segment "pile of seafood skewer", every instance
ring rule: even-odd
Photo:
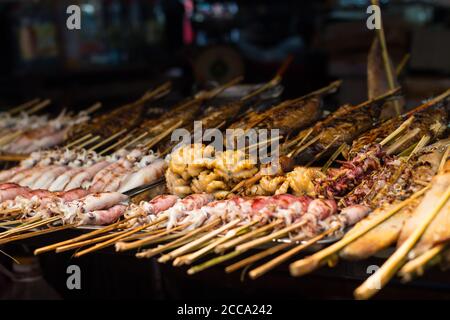
[[[410,257],[401,256],[402,260],[418,258],[437,246],[443,251],[448,240],[445,231],[438,228],[442,224],[421,213],[432,203],[429,187],[438,193],[435,217],[445,222],[447,193],[449,139],[446,132],[448,121],[444,103],[446,96],[396,118],[378,123],[382,105],[393,93],[357,106],[344,106],[317,122],[320,99],[315,96],[275,105],[264,111],[246,115],[227,127],[272,128],[282,125],[285,134],[292,132],[298,133],[283,141],[281,161],[286,161],[288,165],[277,163],[275,172],[263,164],[250,162],[244,150],[215,151],[211,146],[193,143],[177,148],[164,159],[149,147],[167,145],[166,134],[176,127],[182,127],[199,112],[198,105],[188,113],[177,111],[175,115],[183,114],[179,120],[166,122],[163,129],[156,126],[150,135],[155,143],[147,141],[130,149],[120,149],[108,156],[82,149],[35,152],[18,166],[0,173],[0,215],[30,224],[0,233],[0,244],[44,233],[36,229],[45,226],[56,231],[62,226],[101,225],[105,227],[72,239],[37,249],[36,253],[86,248],[75,253],[76,258],[112,245],[118,251],[138,249],[137,258],[148,258],[161,254],[160,262],[172,261],[175,266],[192,265],[188,272],[192,274],[229,260],[236,260],[226,270],[231,272],[275,254],[282,253],[249,273],[255,279],[323,238],[343,239],[306,259],[294,262],[290,267],[292,275],[298,276],[311,271],[339,255],[342,259],[359,259],[372,255],[398,241],[399,249],[409,245]],[[135,203],[125,194],[129,191],[156,181],[164,175],[166,180],[168,193],[149,200]],[[299,102],[301,107],[314,109],[303,122],[288,122],[289,110]],[[237,260],[254,248],[286,238],[291,241],[277,244],[256,255]],[[423,227],[423,240],[413,242],[414,227],[429,219],[428,224]],[[310,167],[329,157],[337,166]],[[220,125],[216,117],[205,114],[203,120],[210,119],[215,126]],[[202,155],[193,162],[185,162],[197,150]],[[370,296],[366,288],[355,293],[362,298]],[[344,156],[344,160],[335,161],[336,151]],[[242,106],[236,106],[233,118]],[[143,129],[134,125],[137,134]],[[193,265],[205,257],[209,260]],[[358,125],[352,127],[356,117]],[[396,260],[396,267],[403,265]]]

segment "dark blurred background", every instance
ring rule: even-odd
[[[339,77],[345,81],[339,96],[341,102],[357,102],[366,99],[366,58],[374,33],[366,28],[368,1],[359,0],[311,1],[279,0],[213,1],[195,0],[0,0],[0,106],[22,102],[29,98],[40,97],[51,98],[60,104],[73,107],[84,106],[98,100],[111,105],[130,100],[165,78],[173,78],[180,92],[190,93],[196,86],[211,82],[222,82],[244,73],[246,81],[254,83],[269,80],[289,53],[296,57],[284,78],[286,96],[298,96]],[[409,99],[421,99],[450,86],[450,1],[393,1],[383,0],[382,4],[384,24],[390,53],[395,63],[399,63],[406,53],[412,54],[402,82]],[[82,9],[81,30],[67,30],[66,25],[66,7],[77,3]]]

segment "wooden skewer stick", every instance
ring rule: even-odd
[[[114,223],[101,229],[95,230],[86,234],[81,235],[77,237],[67,240],[56,243],[36,249],[34,252],[34,255],[38,255],[47,252],[52,251],[62,246],[78,242],[82,240],[88,239],[98,235],[101,234],[111,231],[115,229],[126,221],[136,217],[132,216],[120,221]]]
[[[286,235],[290,232],[302,227],[303,226],[309,222],[304,220],[303,220],[281,229],[275,232],[257,239],[251,241],[247,243],[237,246],[235,250],[238,251],[244,252],[248,250],[256,247],[265,243],[270,242],[276,240],[276,239]]]
[[[32,114],[37,112],[43,109],[51,104],[51,100],[49,99],[47,99],[39,103],[32,108],[28,111],[27,110],[27,114],[31,115]]]
[[[92,138],[85,142],[80,145],[79,145],[75,147],[81,149],[84,148],[86,146],[87,146],[95,142],[101,138],[100,136],[96,136]]]
[[[206,224],[199,228],[195,229],[191,231],[179,238],[171,242],[161,246],[143,251],[136,254],[136,257],[141,258],[149,258],[168,250],[181,243],[185,241],[190,241],[192,238],[205,231],[215,227],[222,221],[218,218],[207,224]]]
[[[305,150],[311,145],[319,140],[321,136],[321,134],[318,135],[310,140],[304,145],[299,148],[297,148],[292,151],[288,154],[288,157],[294,157],[296,156]]]
[[[90,138],[91,136],[92,138],[92,134],[90,133],[86,135],[66,145],[65,148],[69,148],[68,149],[73,147],[82,142]]]
[[[444,172],[445,164],[447,161],[449,157],[450,153],[450,145],[449,145],[444,153],[443,157],[439,166],[438,173],[440,174]]]
[[[113,244],[122,239],[132,235],[140,231],[161,223],[165,221],[169,218],[166,216],[164,216],[156,220],[145,224],[139,227],[135,228],[131,230],[125,230],[125,232],[120,234],[113,238],[104,242],[99,243],[89,248],[76,253],[74,258],[78,258],[88,253],[102,249],[107,247]]]
[[[174,260],[174,266],[177,266],[185,264],[187,265],[191,264],[198,259],[202,257],[206,254],[210,252],[216,247],[221,244],[235,237],[240,234],[249,230],[249,228],[260,221],[256,220],[231,230],[224,236],[217,239],[213,241],[209,244],[202,248],[192,253],[190,253],[184,256],[179,257]]]
[[[59,226],[55,227],[52,227],[45,229],[18,235],[10,237],[0,240],[0,245],[8,243],[19,240],[21,240],[46,234],[55,232],[63,230],[70,228],[72,228],[76,225],[72,224],[68,224],[66,225]]]
[[[389,142],[399,134],[407,128],[411,124],[414,119],[413,115],[406,120],[396,129],[384,139],[380,142],[380,145],[383,146],[387,144]]]
[[[20,219],[16,220],[16,223],[19,223],[19,225],[13,228],[8,230],[1,233],[0,234],[0,239],[4,237],[4,236],[8,236],[9,234],[13,234],[19,232],[23,229],[26,228],[31,225],[35,225],[35,224],[40,222],[41,221],[41,217],[37,216],[38,217],[33,217],[26,219]]]
[[[380,24],[380,28],[377,28],[377,32],[379,40],[382,53],[382,56],[384,67],[389,89],[394,89],[395,85],[394,74],[391,63],[387,47],[384,30],[382,20],[381,18],[379,22]],[[401,114],[400,106],[397,101],[394,101],[394,104],[397,115]],[[372,4],[379,7],[379,0],[372,0]]]
[[[314,156],[313,159],[308,162],[305,166],[305,167],[309,167],[310,166],[316,161],[322,157],[333,145],[340,137],[338,136],[336,136],[325,148]],[[341,147],[346,146],[342,144],[341,144],[340,148]]]
[[[243,253],[242,252],[236,251],[234,251],[230,252],[230,253],[216,257],[213,258],[207,261],[195,266],[192,267],[186,272],[190,275],[192,275],[205,270],[223,262],[227,261]]]
[[[429,225],[443,207],[450,197],[450,187],[440,198],[437,204],[424,218],[421,223],[406,240],[388,259],[384,264],[359,287],[355,290],[354,294],[356,299],[368,299],[370,298],[382,289],[402,266],[407,259],[407,255],[417,242],[425,231]]]
[[[95,103],[91,106],[85,110],[85,113],[89,114],[88,115],[93,113],[100,109],[102,107],[102,103],[101,102],[97,102]]]
[[[416,135],[420,133],[420,128],[415,128],[410,131],[407,132],[402,136],[398,139],[386,149],[386,153],[389,155],[393,154],[405,143],[409,140],[416,136]]]
[[[0,211],[0,215],[9,215],[23,212],[21,208],[9,208],[11,209],[7,209]]]
[[[16,224],[17,226],[15,228],[23,227],[32,223],[34,223],[42,219],[38,216],[39,217],[34,216],[36,217],[25,218],[21,218],[13,220],[10,220],[1,224],[2,225],[7,225]],[[19,216],[23,214],[24,213],[20,213]],[[1,236],[1,232],[0,234]]]
[[[20,220],[22,219],[14,219],[12,220],[5,221],[1,223],[0,222],[0,227],[2,227],[12,225],[23,223],[24,222]],[[14,218],[18,217],[16,216],[18,215],[14,216]],[[21,214],[22,213],[18,214],[21,215]],[[3,218],[2,221],[4,220]]]
[[[344,141],[339,147],[332,155],[321,169],[322,172],[325,173],[331,165],[341,153],[345,152],[344,151],[348,146]]]
[[[148,135],[148,132],[144,132],[144,133],[134,139],[122,147],[122,149],[126,149],[141,140]]]
[[[285,60],[278,70],[275,76],[268,82],[259,87],[258,89],[241,98],[241,101],[245,101],[250,99],[271,88],[274,87],[280,83],[282,79],[283,74],[287,71],[287,69],[292,62],[293,60],[293,56],[289,55]]]
[[[21,135],[22,135],[23,131],[22,130],[18,130],[1,138],[0,141],[0,146],[6,145],[8,144]]]
[[[87,150],[89,151],[93,151],[112,141],[123,134],[127,132],[127,129],[124,129],[120,131],[105,139],[100,142],[92,147]]]
[[[240,219],[236,219],[232,221],[211,232],[210,232],[199,238],[169,253],[164,255],[158,259],[158,262],[164,263],[184,254],[191,251],[198,246],[210,240],[225,231],[233,227],[242,221]]]
[[[189,226],[192,223],[188,223],[186,224],[180,225],[168,230],[160,231],[157,233],[139,240],[131,242],[119,242],[115,244],[115,248],[117,252],[126,251],[141,247],[150,243],[164,235],[166,235],[178,230],[183,229]]]
[[[8,111],[9,114],[11,115],[22,112],[23,111],[36,104],[40,101],[40,98],[36,98],[34,99],[19,105],[15,107]]]
[[[183,124],[183,120],[179,120],[172,126],[164,131],[164,132],[153,138],[145,145],[146,147],[146,148],[150,149],[155,146],[155,145],[161,141],[170,134],[172,133],[172,131],[178,128]]]
[[[309,247],[330,234],[331,234],[340,228],[340,225],[336,225],[338,226],[333,227],[305,242],[273,259],[266,263],[254,269],[249,272],[249,276],[253,279],[255,279],[263,275],[274,268],[278,266],[303,250]]]
[[[158,229],[147,231],[143,231],[140,233],[129,236],[125,238],[118,242],[119,243],[128,243],[134,241],[143,239],[143,238],[155,235],[158,235],[162,233],[167,231],[168,230],[164,227]],[[155,241],[152,242],[155,243]],[[165,238],[167,237],[162,237]]]
[[[423,275],[426,268],[437,263],[441,260],[439,254],[443,252],[444,250],[448,248],[448,243],[444,243],[436,246],[427,251],[418,257],[408,262],[399,270],[398,275],[402,278],[403,282],[408,282],[412,280],[415,275]]]
[[[283,146],[284,149],[287,149],[295,145],[296,145],[296,148],[299,148],[313,132],[314,130],[314,128],[310,128],[307,132],[303,137],[299,136],[288,142],[284,145]],[[300,141],[300,142],[297,141],[301,140]]]
[[[61,217],[57,216],[49,218],[45,219],[44,219],[34,223],[28,224],[26,226],[13,228],[0,234],[0,239],[11,236],[13,234],[19,233],[33,229],[50,223],[55,222],[61,219]]]
[[[158,98],[170,92],[170,91],[172,84],[169,80],[161,85],[152,90],[150,90],[144,93],[144,95],[136,102],[145,102],[153,98]]]
[[[408,117],[415,113],[420,112],[430,107],[435,105],[437,103],[446,99],[450,96],[450,89],[447,89],[446,91],[434,98],[415,108],[404,115],[404,117]]]
[[[290,273],[294,276],[302,276],[313,271],[326,263],[331,258],[346,246],[371,230],[384,221],[391,217],[401,209],[412,202],[419,197],[431,187],[425,187],[411,196],[411,197],[393,206],[384,213],[377,216],[363,227],[351,234],[350,234],[339,241],[324,249],[310,256],[295,262],[290,265]]]
[[[98,237],[77,242],[71,244],[67,244],[60,247],[56,248],[55,252],[58,253],[64,252],[70,250],[76,249],[87,245],[96,243],[110,239],[117,236],[119,234],[121,234],[121,232],[117,233],[110,233],[103,236]]]
[[[133,137],[131,134],[129,134],[123,138],[112,145],[111,145],[104,149],[98,152],[99,155],[103,155],[110,151],[115,149],[121,145],[126,142]]]
[[[0,214],[3,216],[0,219],[0,220],[5,222],[0,223],[0,226],[6,226],[14,224],[20,224],[24,223],[26,219],[24,219],[21,217],[23,214],[22,209],[16,208],[18,209],[12,210],[14,209],[9,209],[9,211]]]
[[[251,239],[264,233],[269,230],[270,230],[284,223],[282,220],[276,220],[272,222],[259,228],[255,229],[250,232],[240,236],[227,242],[216,247],[215,250],[216,253],[222,253],[230,249],[235,247],[245,241],[249,239]]]
[[[76,253],[73,257],[80,257],[86,254],[102,249],[111,245],[126,237],[127,237],[140,231],[163,222],[168,219],[167,215],[162,217],[152,222],[145,224],[141,226],[125,232],[111,239],[101,243],[99,243],[91,247]]]
[[[343,81],[341,80],[336,80],[331,83],[327,86],[316,90],[300,97],[292,100],[291,99],[291,103],[295,103],[306,99],[312,97],[320,95],[327,93],[331,93],[336,92],[336,91],[341,85]]]

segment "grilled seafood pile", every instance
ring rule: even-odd
[[[124,192],[152,182],[162,177],[167,166],[165,161],[148,149],[140,147],[130,150],[122,149],[109,156],[101,156],[92,151],[80,150],[59,150],[44,152],[35,152],[27,159],[21,162],[18,166],[2,172],[0,176],[1,181],[15,183],[23,187],[34,189],[43,189],[51,191],[68,191],[73,189],[82,188],[92,192],[115,191]]]

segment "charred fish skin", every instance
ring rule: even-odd
[[[346,111],[349,107],[341,107],[337,112],[338,116],[335,114],[330,115],[330,120],[325,119],[320,129],[315,132],[314,136],[318,136],[318,140],[295,157],[296,164],[304,164],[324,158],[329,157],[338,147],[344,143],[350,144],[356,138],[373,127],[379,116],[381,111],[382,103],[374,103],[356,110]]]
[[[258,128],[279,129],[282,136],[296,131],[312,124],[320,117],[322,105],[321,99],[317,97],[305,100],[289,103],[289,100],[286,104],[279,108],[275,108],[266,112],[265,120],[256,127]]]

